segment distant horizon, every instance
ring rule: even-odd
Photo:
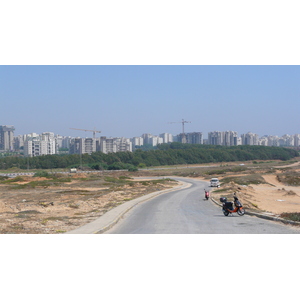
[[[150,134],[154,136],[158,136],[161,134],[171,134],[172,136],[176,136],[182,134],[182,131],[181,133],[173,134],[169,132],[161,132],[157,134],[154,134],[150,132],[145,132],[141,134],[134,136],[119,136],[121,135],[112,136],[102,135],[98,133],[95,138],[105,137],[112,138],[131,138],[140,137],[144,134]],[[213,131],[207,131],[206,135],[208,139],[208,133],[211,132],[223,132],[230,131],[237,132],[238,136],[249,133],[256,134],[260,137],[269,136],[276,136],[281,137],[285,135],[293,136],[299,134],[300,134],[300,132],[291,134],[290,133],[286,133],[282,135],[274,134],[275,135],[270,135],[266,134],[260,135],[255,132],[251,131],[248,131],[241,133],[235,130],[223,130],[225,131],[220,130],[217,130]],[[93,132],[89,132],[91,136],[73,135],[62,135],[53,131],[47,131],[39,132],[35,131],[33,132],[22,134],[14,134],[15,138],[16,137],[20,135],[22,136],[26,135],[35,134],[33,133],[40,135],[47,132],[54,133],[55,136],[60,135],[58,136],[77,138],[77,137],[82,138],[89,138],[93,137]],[[202,133],[203,139],[206,139],[204,133],[200,131],[186,131],[185,134],[193,133],[194,132],[198,132]],[[7,125],[0,124],[0,126],[15,126],[13,125]]]
[[[241,133],[252,132],[260,135],[276,135],[281,136],[288,133],[292,134],[300,132],[299,120],[300,102],[300,66],[218,66],[214,65],[190,66],[179,65],[167,66],[138,65],[124,66],[107,65],[97,66],[38,66],[6,66],[0,66],[0,73],[2,108],[0,112],[0,123],[5,124],[14,124],[17,135],[33,132],[38,128],[40,132],[58,132],[64,136],[73,136],[75,131],[69,128],[100,130],[104,136],[139,136],[141,132],[167,132],[174,135],[182,131],[181,119],[190,122],[185,125],[185,132],[236,131]]]

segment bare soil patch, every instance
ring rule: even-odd
[[[213,196],[217,199],[224,195],[230,200],[232,200],[233,192],[236,192],[239,198],[245,207],[252,210],[268,212],[279,215],[286,212],[300,212],[300,186],[290,186],[278,181],[277,176],[277,173],[272,174],[261,174],[261,176],[266,183],[245,185],[237,184],[232,181],[221,186],[220,190],[214,189]]]
[[[127,201],[155,191],[169,188],[179,184],[172,180],[133,180],[128,177],[128,173],[117,172],[117,174],[111,173],[110,174],[100,173],[97,175],[90,175],[76,174],[73,176],[67,175],[68,182],[63,182],[60,177],[58,181],[47,178],[41,178],[22,176],[19,181],[11,182],[2,182],[0,185],[0,233],[18,233],[35,234],[33,233],[45,234],[62,233],[76,228],[94,220],[102,215],[109,210]]]

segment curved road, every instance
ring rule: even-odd
[[[192,184],[189,188],[160,195],[151,200],[145,202],[138,205],[125,214],[123,218],[112,228],[104,233],[111,234],[205,234],[220,234],[224,233],[231,234],[281,234],[300,233],[299,229],[292,226],[247,215],[241,216],[234,214],[231,216],[225,217],[222,212],[221,208],[210,201],[204,200],[204,188],[208,188],[209,183],[189,178],[174,178]]]

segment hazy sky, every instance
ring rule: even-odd
[[[279,135],[300,133],[299,119],[300,103],[300,66],[150,66],[11,66],[0,66],[0,96],[1,100],[0,125],[15,125],[15,135],[36,132],[52,131],[56,134],[76,136],[92,136],[92,133],[72,130],[68,128],[95,129],[102,131],[101,136],[128,137],[139,136],[145,133],[159,134],[164,132],[178,134],[182,131],[181,119],[192,122],[185,124],[185,132],[202,131],[205,138],[209,131],[220,131],[233,130],[241,134],[251,131],[260,135]]]

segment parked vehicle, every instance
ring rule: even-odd
[[[234,196],[234,202],[229,202],[226,197],[221,197],[220,200],[222,203],[223,204],[222,209],[224,215],[227,216],[230,214],[237,212],[240,216],[243,216],[245,214],[245,210],[242,205],[235,193]]]
[[[212,178],[210,181],[210,186],[213,187],[220,187],[220,183],[218,179],[219,178]]]

